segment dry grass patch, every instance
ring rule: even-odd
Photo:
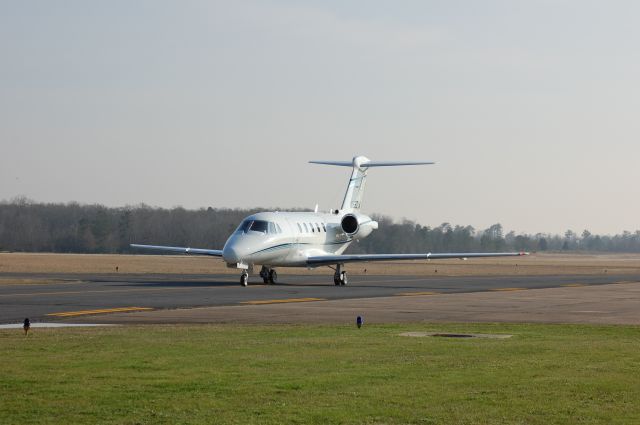
[[[353,275],[371,274],[376,275],[463,276],[534,275],[552,275],[640,274],[640,254],[607,254],[597,255],[575,254],[537,254],[526,257],[494,258],[462,260],[420,261],[391,262],[348,264],[346,269]],[[77,274],[172,274],[179,275],[202,274],[223,274],[238,275],[238,270],[227,268],[221,259],[208,257],[179,255],[47,254],[49,253],[0,253],[0,273],[54,273]],[[285,274],[302,274],[327,276],[327,268],[322,268],[311,270],[300,268],[281,268]]]

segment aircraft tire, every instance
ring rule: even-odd
[[[248,285],[248,275],[247,273],[243,273],[240,278],[240,284],[245,287],[249,286]]]
[[[339,284],[343,286],[347,285],[348,281],[347,274],[347,272],[342,272],[340,277]]]
[[[271,284],[276,284],[278,280],[277,272],[275,270],[271,269],[269,273],[268,282]]]

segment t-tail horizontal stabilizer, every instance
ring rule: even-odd
[[[436,163],[434,162],[426,162],[422,161],[418,162],[412,161],[370,161],[362,163],[355,165],[355,157],[353,161],[308,161],[313,164],[329,165],[351,167],[370,168],[374,167],[397,166],[422,165],[431,165]],[[363,158],[362,156],[357,158]]]
[[[352,167],[353,170],[341,208],[343,210],[357,210],[361,208],[367,173],[367,169],[375,167],[404,166],[413,165],[427,165],[434,164],[434,162],[416,161],[372,161],[363,156],[357,156],[351,161],[308,161],[315,164]]]

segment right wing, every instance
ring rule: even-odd
[[[432,259],[450,259],[455,258],[460,259],[490,257],[497,257],[520,256],[529,255],[525,252],[504,252],[500,253],[438,253],[416,254],[365,254],[343,255],[334,255],[312,256],[307,258],[307,264],[310,266],[317,266],[348,263],[353,262],[388,261],[401,260]]]
[[[187,254],[202,255],[221,257],[222,255],[222,250],[215,250],[203,249],[184,247],[162,246],[152,245],[148,245],[130,244],[131,248],[136,248],[143,249],[159,251],[181,253]]]

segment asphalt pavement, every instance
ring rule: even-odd
[[[0,284],[0,323],[14,323],[28,317],[33,321],[51,321],[118,312],[221,306],[387,297],[404,295],[468,293],[478,292],[580,286],[602,285],[640,280],[640,275],[507,276],[473,277],[376,276],[372,275],[350,276],[348,285],[343,287],[334,286],[331,275],[324,276],[281,275],[279,284],[266,286],[259,278],[253,277],[248,287],[241,287],[237,278],[229,275],[134,275],[112,274],[108,275],[22,274],[0,274],[4,281],[14,279],[35,282],[41,279],[51,279],[55,283]]]

